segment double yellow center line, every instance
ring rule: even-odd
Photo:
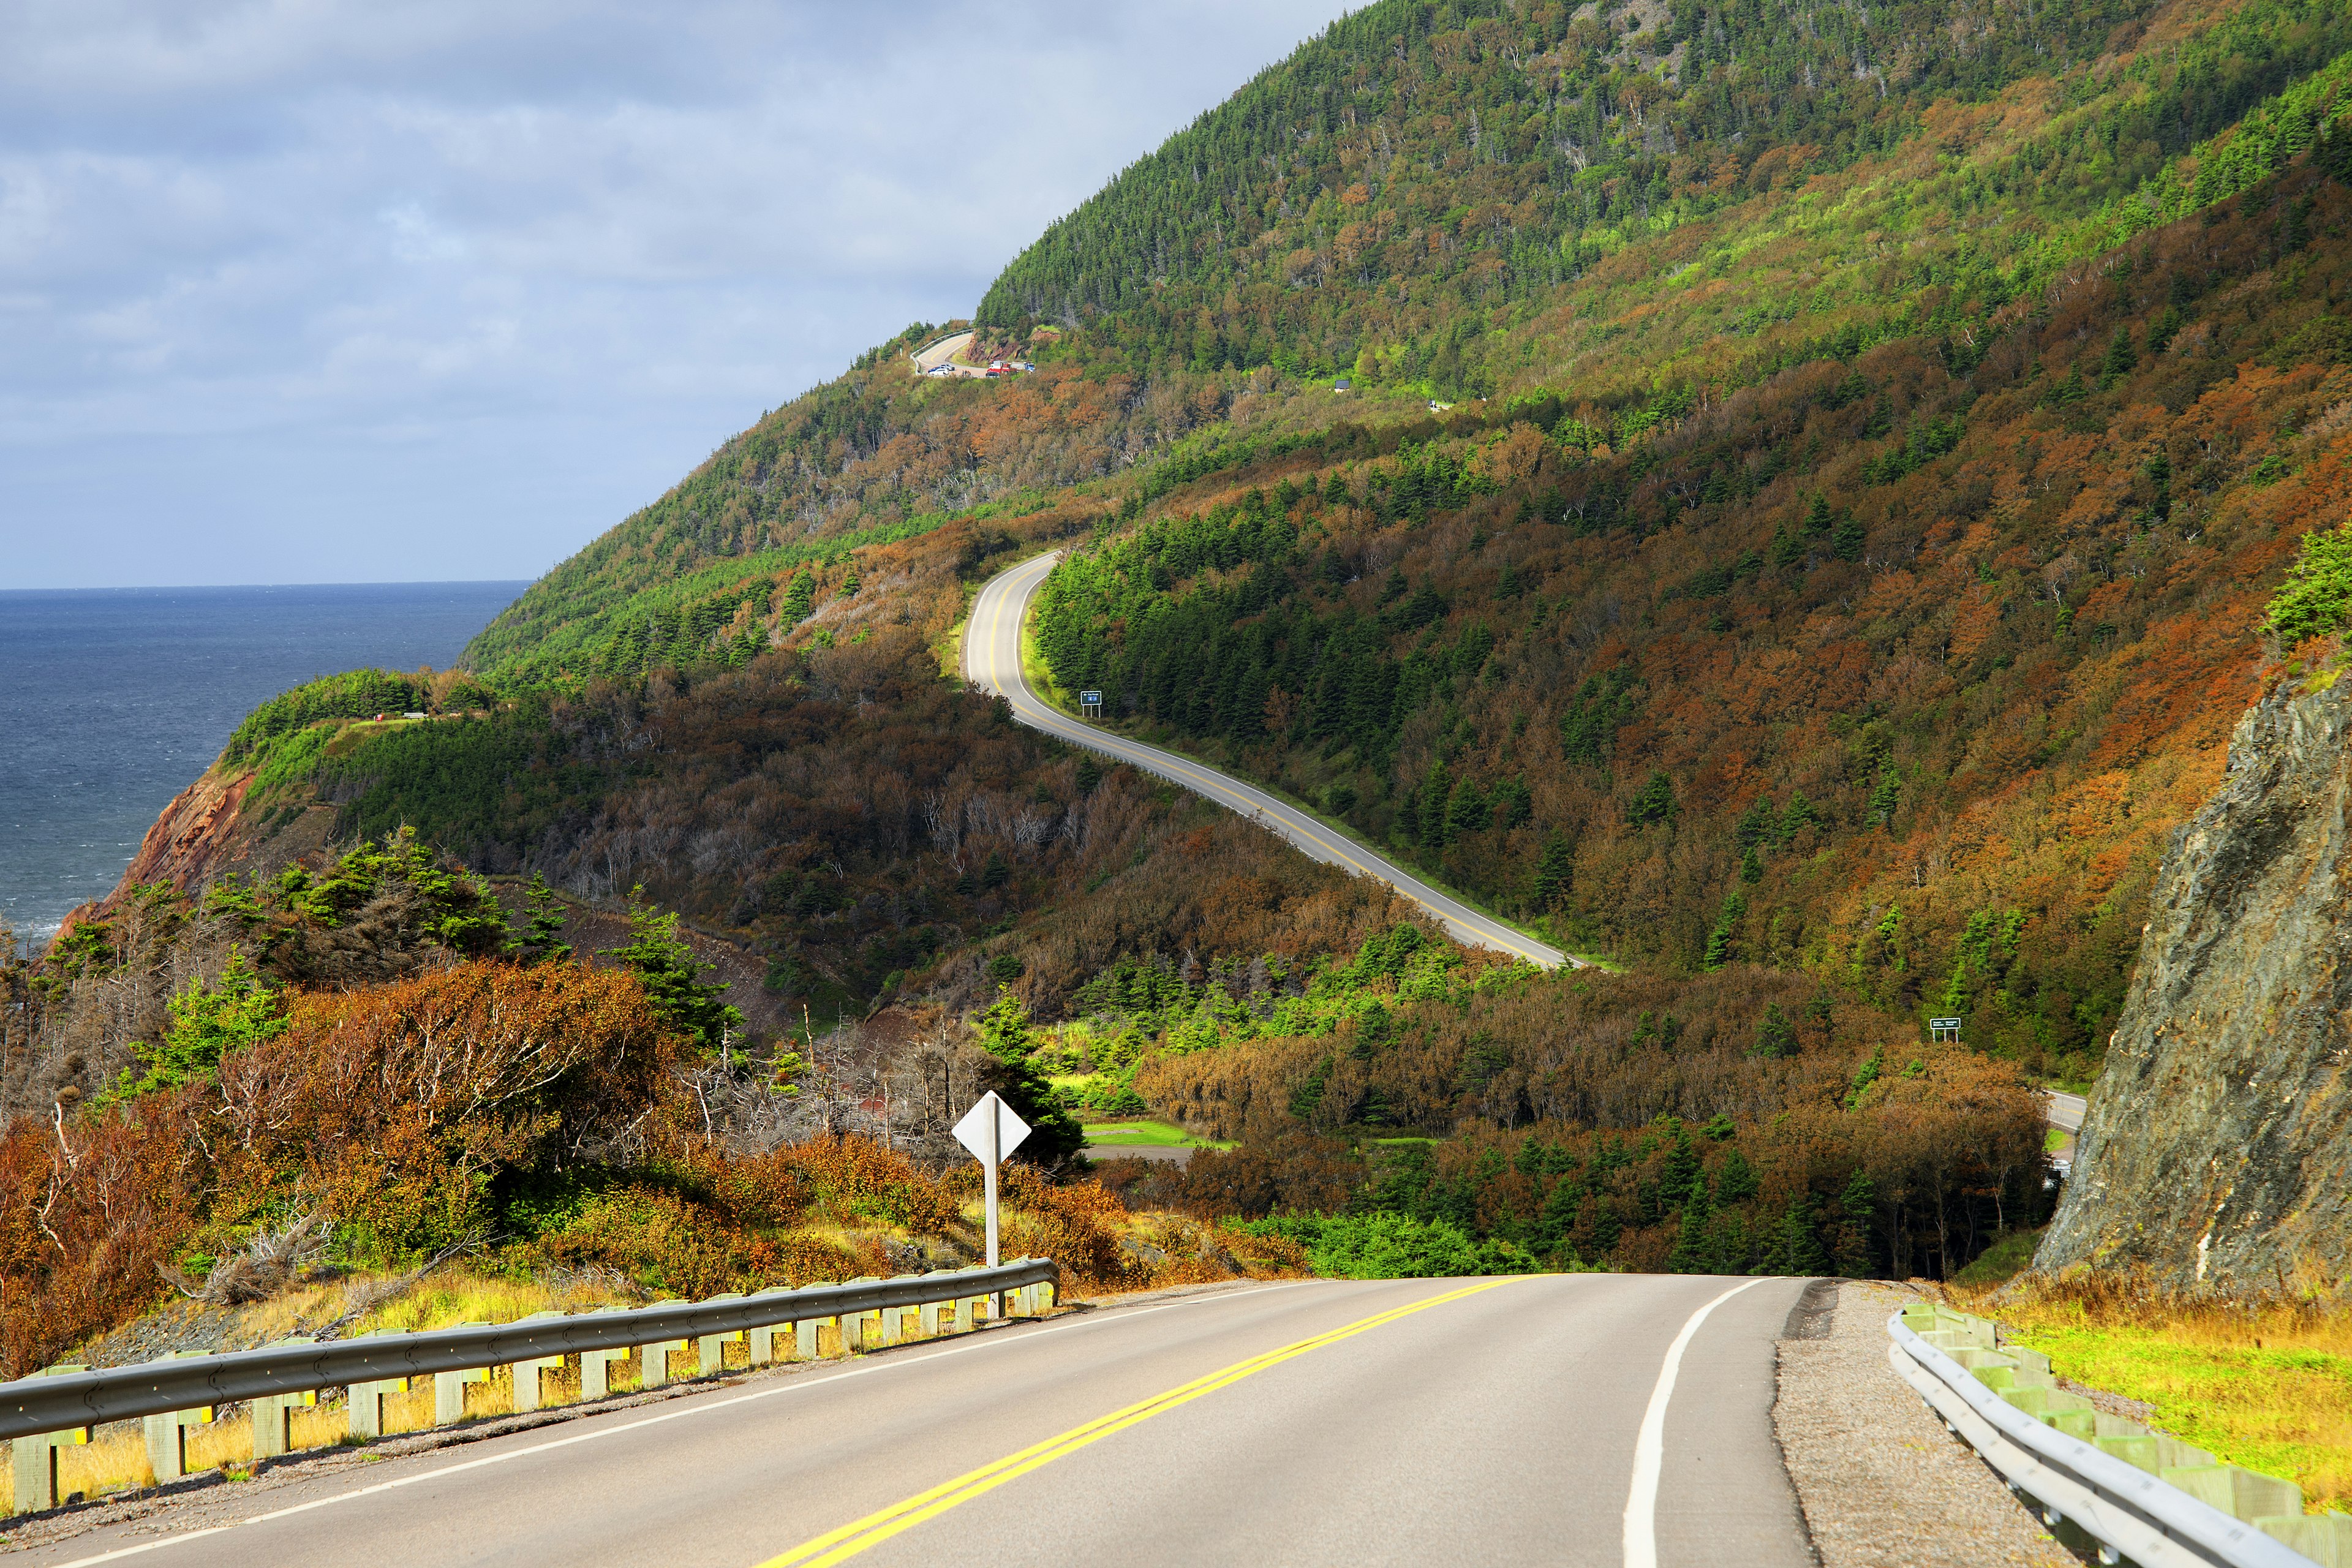
[[[1508,1277],[1486,1280],[1385,1311],[1233,1364],[1037,1443],[810,1541],[760,1565],[763,1568],[823,1568],[844,1562],[902,1532],[1101,1439],[1284,1363],[1432,1308],[1509,1283]]]

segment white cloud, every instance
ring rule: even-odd
[[[1213,0],[1188,7],[1055,0],[853,6],[794,4],[361,4],[354,0],[37,0],[0,11],[0,586],[532,575],[661,490],[730,433],[911,321],[963,313],[1018,247],[1121,167],[1346,8],[1335,0]]]

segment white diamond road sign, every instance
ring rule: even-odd
[[[1032,1129],[992,1090],[983,1095],[954,1127],[955,1136],[983,1166],[986,1262],[992,1268],[998,1264],[1000,1241],[998,1173],[999,1163],[1023,1142]],[[1003,1313],[1002,1292],[996,1295],[992,1316],[1001,1320]]]
[[[1029,1126],[992,1090],[982,1098],[953,1128],[955,1137],[980,1161],[990,1165],[1011,1154],[1032,1131]],[[990,1114],[995,1116],[995,1147],[990,1148]]]

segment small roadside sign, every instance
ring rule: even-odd
[[[998,1168],[1003,1159],[1011,1154],[1031,1131],[1029,1125],[992,1090],[984,1094],[954,1126],[954,1137],[983,1164],[986,1261],[992,1268],[999,1263]],[[995,1298],[994,1316],[1003,1317],[1002,1293]]]
[[[1098,717],[1102,702],[1102,693],[1098,690],[1084,690],[1079,694],[1083,714],[1089,717]]]
[[[990,1091],[972,1106],[953,1129],[956,1139],[978,1159],[992,1165],[1013,1153],[1032,1130],[994,1091]]]
[[[1960,1016],[1936,1016],[1928,1019],[1932,1039],[1937,1042],[1955,1041],[1958,1039],[1963,1022]]]

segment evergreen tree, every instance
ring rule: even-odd
[[[815,585],[814,578],[810,573],[803,571],[794,574],[788,584],[779,611],[780,623],[788,627],[806,619],[813,612]]]
[[[1538,860],[1534,881],[1534,899],[1538,909],[1547,910],[1556,905],[1571,889],[1573,872],[1573,845],[1565,835],[1555,830],[1548,835]]]
[[[1717,1263],[1709,1233],[1715,1212],[1705,1175],[1701,1173],[1682,1206],[1676,1241],[1667,1258],[1667,1270],[1676,1273],[1715,1273]]]
[[[1702,967],[1709,973],[1730,962],[1735,955],[1734,943],[1738,925],[1747,910],[1745,895],[1736,889],[1726,896],[1717,921],[1709,933],[1704,952]]]
[[[1664,770],[1655,771],[1628,805],[1628,817],[1634,825],[1647,825],[1672,821],[1678,814],[1680,807],[1675,795],[1672,779]]]
[[[159,1042],[133,1046],[147,1070],[136,1078],[125,1068],[115,1088],[101,1099],[112,1102],[212,1079],[226,1054],[275,1038],[289,1026],[283,994],[267,985],[235,944],[220,974],[210,987],[194,978],[167,1005],[169,1021]]]
[[[705,1050],[720,1050],[731,1032],[740,1031],[744,1021],[740,1011],[719,1000],[728,984],[709,984],[700,976],[710,967],[697,960],[689,944],[677,934],[678,915],[658,912],[642,901],[643,889],[633,888],[629,916],[632,942],[607,953],[637,976],[656,1014],[671,1028],[693,1040]]]
[[[1759,1188],[1759,1178],[1753,1165],[1738,1148],[1727,1151],[1718,1173],[1718,1192],[1721,1201],[1727,1204],[1739,1203],[1754,1196]]]
[[[1801,1277],[1823,1275],[1830,1263],[1819,1238],[1815,1203],[1811,1192],[1800,1191],[1792,1196],[1781,1222],[1775,1247],[1776,1272]]]
[[[1891,826],[1892,818],[1899,804],[1900,778],[1892,767],[1883,769],[1868,800],[1867,810],[1872,820],[1882,826]]]
[[[1839,1207],[1843,1220],[1836,1264],[1840,1276],[1857,1279],[1873,1277],[1877,1271],[1877,1252],[1874,1230],[1876,1205],[1876,1185],[1866,1171],[1856,1168],[1840,1199]]]
[[[527,931],[519,946],[522,961],[528,964],[566,962],[572,957],[574,947],[556,940],[567,922],[567,912],[562,901],[545,883],[540,872],[531,873],[526,894]]]
[[[1018,1152],[1019,1157],[1050,1167],[1078,1155],[1085,1143],[1084,1132],[1034,1057],[1035,1041],[1030,1028],[1030,1016],[1009,985],[1003,985],[995,1003],[974,1021],[983,1048],[1000,1065],[990,1086],[1033,1129]]]
[[[1779,843],[1785,845],[1803,829],[1817,825],[1819,818],[1815,808],[1801,790],[1794,791],[1780,815],[1776,836]]]
[[[1704,1194],[1706,1188],[1705,1172],[1686,1127],[1677,1121],[1673,1125],[1672,1139],[1660,1176],[1660,1197],[1668,1205],[1680,1205]]]
[[[2110,385],[2128,374],[2137,367],[2138,358],[2126,326],[2117,325],[2101,363],[2101,378],[2103,386]]]
[[[1849,509],[1841,512],[1831,532],[1832,551],[1838,559],[1851,563],[1862,560],[1865,543],[1865,528]]]

